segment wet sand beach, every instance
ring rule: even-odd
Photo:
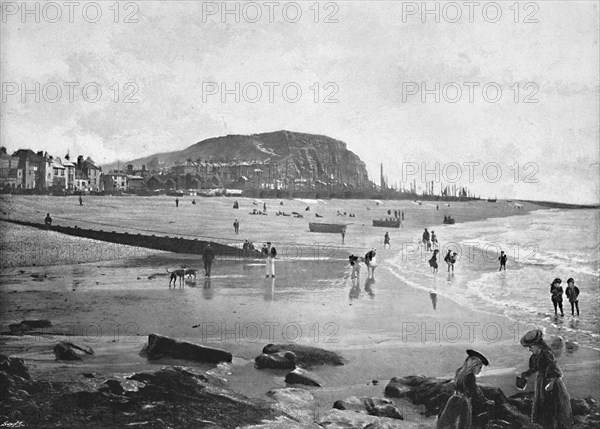
[[[435,290],[417,290],[393,274],[399,248],[418,239],[424,227],[434,228],[442,238],[444,229],[439,218],[450,213],[458,222],[522,214],[504,201],[494,204],[483,202],[453,203],[445,209],[402,201],[312,201],[267,200],[269,216],[250,216],[254,200],[239,198],[240,210],[232,210],[233,198],[196,199],[199,205],[191,206],[191,197],[185,197],[177,209],[172,198],[88,197],[80,208],[74,198],[36,197],[10,197],[5,200],[6,217],[40,221],[49,210],[58,224],[87,226],[110,225],[111,230],[148,230],[209,238],[234,245],[247,238],[259,243],[271,240],[281,253],[276,263],[276,278],[264,278],[264,261],[217,258],[210,281],[204,278],[200,269],[196,282],[187,281],[184,288],[169,288],[166,268],[185,266],[201,268],[201,256],[176,254],[124,247],[110,260],[84,262],[76,259],[55,260],[39,249],[57,242],[76,248],[82,240],[46,231],[37,231],[3,222],[3,254],[24,250],[9,243],[27,241],[29,259],[4,258],[9,261],[34,261],[35,265],[10,262],[0,272],[0,322],[4,333],[8,324],[27,319],[49,319],[52,323],[47,336],[2,336],[2,352],[24,358],[35,377],[59,380],[75,380],[83,371],[102,374],[129,373],[181,361],[165,359],[150,363],[138,354],[151,332],[222,348],[235,355],[232,364],[218,366],[187,363],[223,376],[233,389],[249,396],[262,397],[272,387],[285,387],[284,371],[257,371],[253,361],[267,343],[295,342],[336,351],[349,360],[344,367],[316,367],[313,371],[325,381],[325,388],[312,390],[321,403],[330,406],[335,400],[355,395],[381,396],[390,377],[417,374],[450,378],[464,359],[466,349],[478,349],[492,361],[480,376],[481,382],[500,387],[508,395],[518,392],[514,386],[515,375],[526,369],[530,353],[518,343],[529,325],[492,312],[482,312],[456,302]],[[562,345],[556,356],[565,374],[564,380],[573,397],[600,397],[599,380],[600,354],[589,348],[568,349]],[[51,350],[63,332],[76,343],[91,346],[97,357],[84,363],[57,363]],[[371,282],[363,265],[359,284],[352,284],[347,256],[351,253],[362,255],[371,247],[377,247],[379,264]],[[372,228],[370,219],[388,217],[387,210],[405,210],[404,228],[391,230],[392,250],[382,250],[381,241],[386,228]],[[309,234],[308,221],[350,223],[344,246],[336,234]],[[421,417],[417,408],[406,402],[400,403],[409,419],[431,425],[432,420]],[[441,264],[436,288],[454,287]],[[277,210],[302,212],[304,219],[275,216]],[[241,235],[233,235],[232,221],[240,218]],[[337,210],[356,213],[356,218],[335,216]],[[538,208],[526,202],[524,212]],[[315,219],[315,211],[326,218]],[[106,245],[86,241],[89,246]]]

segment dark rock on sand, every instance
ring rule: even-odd
[[[50,321],[43,319],[38,320],[23,320],[22,322],[14,324],[8,324],[9,329],[12,334],[22,334],[34,331],[37,329],[42,329],[51,327],[52,325]]]
[[[180,367],[167,367],[155,372],[136,373],[129,379],[142,383],[137,391],[122,390],[120,381],[111,378],[98,389],[94,383],[69,383],[28,380],[0,371],[0,389],[10,390],[10,396],[0,402],[0,415],[11,421],[23,421],[23,427],[91,427],[98,428],[111,427],[162,428],[166,427],[228,429],[260,424],[285,417],[285,413],[270,400],[248,398],[225,387],[215,378],[201,371],[191,372]]]
[[[339,400],[334,403],[333,408],[341,410],[347,410],[379,417],[384,417],[403,420],[403,416],[393,402],[385,398],[357,397],[353,396],[343,400]]]
[[[296,364],[304,368],[308,368],[319,365],[344,365],[347,361],[341,356],[334,352],[315,347],[306,346],[295,344],[269,344],[262,349],[263,354],[271,354],[280,352],[291,351],[296,355]]]
[[[94,351],[90,348],[86,346],[78,346],[72,343],[68,342],[61,341],[55,346],[53,350],[56,358],[56,360],[63,360],[67,361],[77,360],[81,360],[81,354],[79,354],[75,351],[77,350],[89,355],[94,355]]]
[[[296,368],[287,374],[285,378],[285,382],[289,384],[301,384],[309,386],[322,387],[323,381],[317,376],[301,368]]]
[[[232,354],[226,351],[220,349],[208,347],[188,342],[177,340],[156,334],[150,334],[148,338],[148,345],[143,350],[147,355],[149,359],[158,359],[164,357],[169,357],[179,359],[212,363],[227,362],[232,362]]]
[[[422,423],[402,421],[397,419],[393,419],[384,417],[377,417],[352,411],[333,409],[317,421],[322,428],[333,429],[349,429],[347,428],[357,429],[416,429],[424,427]]]
[[[23,359],[15,357],[9,357],[3,354],[0,354],[0,370],[11,376],[18,376],[24,379],[28,380],[31,378],[29,373],[28,368]]]
[[[268,368],[273,369],[291,369],[295,368],[296,364],[296,355],[292,352],[277,352],[279,353],[267,354],[264,353],[255,358],[255,367],[258,369]]]

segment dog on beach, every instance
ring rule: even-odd
[[[170,288],[172,282],[174,287],[176,286],[177,279],[179,279],[180,287],[182,287],[184,283],[185,278],[192,278],[196,281],[196,274],[197,270],[189,268],[182,268],[171,271],[168,268],[166,272],[170,274],[169,287]]]

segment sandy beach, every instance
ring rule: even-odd
[[[67,381],[77,379],[83,371],[104,374],[127,373],[180,362],[166,359],[151,363],[138,354],[151,332],[230,350],[234,357],[232,364],[217,366],[187,363],[223,376],[234,390],[253,397],[262,397],[272,387],[285,387],[284,372],[256,371],[253,360],[267,343],[295,342],[336,351],[349,360],[347,366],[314,368],[326,387],[312,391],[326,409],[337,399],[353,395],[382,395],[384,385],[394,376],[420,374],[450,378],[470,348],[482,351],[492,363],[481,375],[481,382],[499,387],[508,395],[515,393],[514,376],[526,369],[530,353],[518,343],[530,323],[464,306],[435,291],[417,290],[392,274],[398,249],[418,239],[424,227],[433,228],[442,240],[445,232],[441,220],[448,213],[461,223],[524,214],[540,208],[528,202],[521,211],[504,201],[439,204],[439,210],[431,202],[343,200],[317,201],[238,199],[240,210],[232,210],[233,198],[196,198],[198,205],[191,205],[192,197],[184,197],[176,209],[173,197],[86,197],[81,208],[74,197],[3,197],[3,217],[39,221],[50,211],[56,224],[115,230],[210,238],[218,242],[237,245],[247,238],[257,243],[272,241],[279,251],[275,278],[264,278],[264,261],[217,258],[210,281],[201,276],[183,288],[168,288],[167,268],[179,266],[201,267],[201,257],[115,246],[94,261],[78,259],[82,247],[110,245],[2,222],[3,268],[0,272],[1,324],[4,333],[8,324],[27,319],[48,319],[53,323],[46,336],[1,336],[1,352],[24,358],[35,378]],[[571,396],[600,398],[600,355],[596,349],[569,347],[555,339],[556,354]],[[52,350],[61,333],[96,350],[96,357],[83,363],[56,363]],[[363,269],[358,286],[352,284],[347,256],[352,252],[361,255],[374,246],[378,249],[379,265],[371,282]],[[389,217],[387,210],[405,211],[404,229],[389,230],[393,248],[383,251],[381,241],[386,228],[372,228],[371,219]],[[308,233],[308,221],[349,223],[344,245],[339,235]],[[418,408],[405,401],[397,400],[407,419],[431,428],[434,420],[420,416]],[[268,205],[268,216],[249,215],[253,208],[262,208],[263,201]],[[277,210],[302,213],[302,219],[274,215]],[[241,235],[234,235],[232,221],[239,218]],[[445,267],[440,267],[440,287],[444,287]],[[337,211],[356,214],[355,218],[336,215]]]

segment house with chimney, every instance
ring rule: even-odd
[[[5,147],[0,147],[0,189],[4,190],[13,191],[20,188],[23,180],[22,175],[22,171],[19,167],[19,158],[8,154]]]
[[[100,192],[103,190],[102,185],[100,178],[101,178],[102,170],[100,166],[96,163],[89,157],[84,160],[84,156],[78,156],[77,163],[78,170],[86,177],[88,181],[86,189],[89,192]]]
[[[118,192],[122,192],[127,190],[127,175],[121,171],[114,171],[114,170],[107,173],[102,173],[100,179],[102,188],[105,192],[109,193]]]
[[[43,172],[42,166],[44,159],[29,149],[19,149],[12,155],[19,159],[18,168],[22,170],[22,179],[20,188],[22,189],[31,190],[42,189],[45,184],[45,178],[39,174]]]

